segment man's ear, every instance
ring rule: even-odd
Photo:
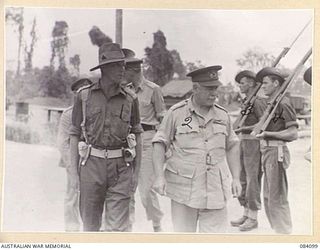
[[[278,80],[274,80],[273,85],[274,83],[275,88],[276,87],[280,86],[280,84]]]

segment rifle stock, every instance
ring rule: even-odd
[[[310,48],[309,50],[295,68],[294,70],[281,86],[280,88],[274,97],[273,96],[269,102],[268,102],[266,110],[265,110],[263,115],[258,122],[251,133],[252,135],[256,135],[262,132],[266,129],[274,115],[277,108],[287,91],[294,78],[301,70],[304,64],[308,59],[312,53],[312,49]]]

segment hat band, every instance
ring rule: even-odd
[[[117,59],[124,59],[124,54],[119,51],[111,51],[107,53],[102,53],[100,57],[100,63],[104,62],[105,61]]]

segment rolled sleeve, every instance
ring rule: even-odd
[[[155,112],[157,117],[164,117],[164,116],[166,112],[166,108],[164,100],[160,87],[156,86],[153,91],[152,100],[154,107]]]
[[[143,132],[143,129],[140,122],[140,116],[139,107],[139,103],[137,98],[136,97],[133,101],[132,106],[131,118],[130,122],[131,128],[131,132],[135,134],[139,134]]]
[[[296,113],[294,108],[287,102],[282,102],[284,103],[280,103],[280,106],[282,117],[283,118],[285,123],[285,127],[288,128],[292,126],[296,126],[298,128],[299,126],[296,119]]]
[[[152,143],[163,143],[166,147],[166,149],[168,149],[174,137],[174,131],[173,114],[171,110],[169,110],[165,115],[159,127],[159,128],[154,137],[152,140]]]

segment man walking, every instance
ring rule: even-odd
[[[240,172],[239,155],[239,141],[232,129],[228,112],[215,103],[217,96],[217,89],[221,84],[218,77],[218,72],[222,67],[217,65],[196,70],[188,74],[193,80],[193,94],[190,98],[172,106],[166,114],[153,140],[153,160],[157,178],[154,184],[154,188],[159,194],[168,196],[171,200],[172,223],[176,232],[196,232],[199,224],[198,232],[206,233],[225,232],[227,227],[227,214],[226,201],[231,188],[228,179],[228,165],[233,178],[232,189],[234,196],[240,196],[241,188],[239,177]],[[165,163],[165,171],[163,169]]]
[[[147,219],[152,221],[154,231],[157,232],[162,231],[161,224],[161,220],[163,216],[158,199],[157,194],[151,188],[155,178],[154,170],[152,162],[152,145],[151,141],[155,134],[156,130],[164,115],[166,110],[164,101],[160,87],[156,84],[147,80],[143,76],[141,66],[142,60],[135,57],[135,53],[129,49],[122,49],[125,55],[126,64],[125,77],[126,84],[132,84],[132,87],[138,97],[139,103],[139,108],[142,128],[144,130],[142,139],[143,143],[142,158],[138,182],[138,187],[142,203],[146,211]],[[134,209],[135,205],[134,194],[131,200],[131,219],[133,224],[134,218]]]
[[[84,231],[100,231],[103,208],[106,202],[106,231],[129,231],[129,204],[132,190],[134,171],[134,166],[140,164],[141,153],[140,148],[141,143],[140,135],[142,131],[139,114],[138,101],[134,94],[120,86],[124,73],[124,55],[119,45],[114,43],[105,43],[99,49],[99,65],[90,70],[101,69],[101,79],[88,88],[81,91],[77,96],[73,109],[71,135],[71,161],[73,175],[77,176],[77,168],[79,160],[78,149],[81,157],[80,162],[80,210]],[[79,183],[72,184],[76,187]]]

